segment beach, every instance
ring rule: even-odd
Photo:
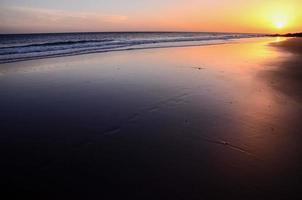
[[[296,199],[300,193],[302,160],[302,100],[301,96],[302,76],[302,39],[293,38],[258,37],[234,40],[222,44],[130,50],[31,60],[0,64],[0,108],[2,179],[5,183],[5,189],[12,196],[19,194],[30,195],[45,199],[58,199],[70,197],[88,198],[97,196],[104,199],[113,199],[119,197],[138,199],[212,199],[216,198],[229,199]]]

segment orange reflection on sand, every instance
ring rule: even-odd
[[[230,89],[224,94],[220,93],[222,99],[230,97],[230,101],[234,103],[229,108],[233,110],[229,117],[236,122],[232,130],[235,140],[229,142],[233,142],[239,146],[245,146],[252,152],[266,157],[275,156],[274,152],[278,146],[278,142],[272,138],[272,133],[276,128],[280,122],[283,111],[280,102],[284,101],[283,97],[278,94],[270,85],[270,80],[263,79],[260,74],[264,71],[272,68],[270,62],[282,57],[283,53],[272,49],[268,43],[284,40],[281,38],[258,38],[256,39],[247,39],[229,44],[184,48],[183,50],[170,52],[171,59],[185,67],[197,67],[214,72],[219,80],[224,78],[227,82],[225,83]]]
[[[278,56],[278,52],[273,52],[268,50],[267,43],[275,41],[275,38],[258,38],[256,39],[245,39],[241,40],[228,44],[204,46],[202,47],[192,47],[186,48],[181,51],[169,50],[174,52],[170,54],[171,60],[175,60],[178,65],[187,66],[194,65],[192,66],[199,67],[210,69],[223,70],[224,72],[228,72],[233,74],[244,75],[248,77],[257,70],[264,69],[263,63],[265,63],[269,60],[276,58]],[[241,77],[233,77],[236,78],[243,78]]]

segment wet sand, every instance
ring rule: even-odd
[[[291,41],[278,41],[274,38],[243,39],[229,44],[193,47],[139,50],[86,55],[21,62],[0,65],[0,82],[1,168],[3,187],[12,196],[33,196],[45,199],[58,199],[75,197],[112,199],[118,197],[128,199],[211,199],[215,198],[232,199],[299,199],[302,176],[302,138],[301,133],[302,105],[296,98],[301,90],[297,87],[290,92],[286,90],[293,79],[290,66],[283,64],[292,62],[298,57],[285,46]],[[276,84],[277,80],[285,78],[286,84]]]

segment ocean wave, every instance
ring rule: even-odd
[[[66,45],[79,44],[83,44],[88,43],[107,42],[114,41],[111,39],[104,39],[102,40],[86,40],[68,41],[64,41],[50,42],[34,44],[23,45],[19,45],[4,47],[0,47],[0,50],[5,49],[22,48],[31,47],[35,47],[52,46]]]
[[[14,62],[33,59],[61,56],[82,54],[86,53],[103,52],[134,49],[153,48],[176,46],[183,46],[197,45],[196,42],[200,42],[201,45],[221,42],[241,38],[259,37],[260,35],[253,34],[219,34],[215,33],[209,34],[204,33],[200,34],[193,33],[189,34],[184,33],[174,34],[161,33],[151,34],[128,34],[96,35],[81,35],[81,37],[72,35],[65,36],[63,37],[59,35],[55,37],[54,36],[35,38],[34,36],[20,37],[19,40],[14,38],[11,43],[7,42],[4,44],[0,45],[0,63]],[[85,40],[81,38],[86,37]]]

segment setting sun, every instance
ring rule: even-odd
[[[288,27],[289,24],[291,20],[291,15],[289,11],[284,9],[285,10],[279,9],[277,11],[276,10],[272,16],[272,20],[271,18],[273,26],[277,29],[283,29],[287,27]]]
[[[277,21],[275,22],[274,23],[275,27],[279,29],[281,29],[285,27],[286,26],[286,22],[284,21]]]
[[[272,20],[273,24],[275,28],[280,29],[285,28],[288,24],[290,19],[289,18],[289,14],[284,12],[283,13],[279,12],[277,15],[276,13]]]

